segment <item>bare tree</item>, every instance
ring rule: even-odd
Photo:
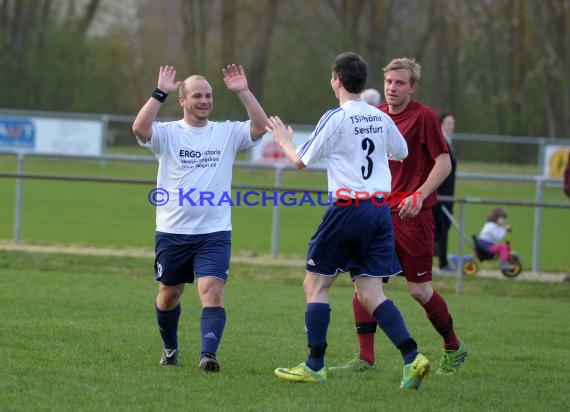
[[[9,30],[10,24],[9,26],[10,14],[10,4],[11,6],[10,0],[0,0],[0,31],[1,29],[4,35],[8,35],[9,34]]]
[[[365,43],[366,54],[369,68],[368,79],[369,86],[382,90],[383,77],[380,68],[384,66],[385,62],[386,46],[386,41],[390,27],[388,15],[388,10],[385,0],[368,0],[368,30]]]
[[[277,17],[280,3],[279,0],[266,0],[262,3],[264,8],[262,21],[254,43],[252,60],[250,64],[249,85],[253,93],[260,98],[263,96],[263,91],[264,81],[267,65],[270,46],[273,32],[275,25],[275,21]]]
[[[237,9],[236,4],[236,0],[226,0],[222,2],[221,25],[221,55],[222,65],[235,61],[235,50],[237,34],[236,29],[236,15]]]
[[[463,15],[464,11],[463,2],[459,1],[452,3],[449,8],[449,12],[447,16],[447,23],[448,27],[446,40],[447,50],[447,57],[445,70],[446,74],[445,82],[446,86],[445,100],[442,110],[447,111],[456,112],[458,108],[460,78],[463,66],[461,58],[463,54],[462,46],[461,29],[462,23],[458,16]]]
[[[522,99],[524,91],[524,78],[526,70],[525,64],[527,55],[526,51],[528,43],[528,17],[526,7],[526,0],[511,0],[510,8],[512,9],[510,29],[511,34],[510,39],[511,43],[509,60],[510,64],[509,95],[509,104],[512,120],[509,133],[516,133],[517,130],[521,130],[520,126],[522,110]]]
[[[40,13],[37,26],[36,41],[38,53],[43,54],[45,51],[47,45],[49,33],[50,20],[51,10],[51,0],[43,0],[43,3],[40,7],[41,12]]]
[[[207,65],[206,63],[208,43],[207,31],[209,24],[209,10],[213,3],[206,0],[185,0],[180,2],[181,16],[183,24],[183,36],[182,41],[184,50],[187,52],[189,66],[195,71],[204,71]]]
[[[446,9],[442,0],[433,0],[431,6],[433,10],[431,14],[435,23],[433,30],[435,31],[434,35],[435,39],[434,49],[435,51],[434,55],[435,61],[433,73],[434,91],[435,89],[434,97],[432,104],[436,111],[441,113],[445,106],[445,99],[447,95],[446,67],[448,63],[447,48],[447,23],[445,11]]]
[[[87,32],[93,21],[100,4],[100,0],[90,0],[87,6],[83,15],[77,20],[76,27],[76,31],[80,34],[84,36]]]
[[[553,137],[559,135],[566,137],[570,135],[570,116],[566,115],[570,102],[570,80],[568,76],[570,69],[570,0],[550,0],[545,3],[548,13],[548,20],[551,24],[548,32],[547,49],[550,57],[543,73],[546,77],[545,84],[549,94],[545,98],[545,102],[547,121],[548,135]],[[555,108],[559,108],[557,114]]]

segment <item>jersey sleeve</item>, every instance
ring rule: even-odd
[[[255,146],[261,142],[261,138],[254,141],[251,136],[251,122],[252,121],[248,120],[243,122],[232,122],[233,126],[232,135],[233,140],[236,146],[236,151],[239,151],[251,148],[251,147]]]
[[[344,112],[340,107],[326,112],[319,121],[315,129],[311,134],[306,142],[297,147],[296,152],[303,163],[308,166],[319,161],[329,153],[335,136],[338,132],[341,126],[344,116]]]
[[[388,115],[384,117],[387,130],[387,149],[388,153],[392,159],[397,160],[401,160],[405,159],[408,155],[408,148],[407,143],[405,139],[393,121]]]
[[[148,149],[155,154],[160,154],[164,145],[164,141],[166,133],[167,123],[163,122],[158,122],[156,121],[152,123],[152,135],[150,141],[143,142],[137,135],[137,140],[140,146],[144,147]]]
[[[425,136],[427,149],[432,159],[437,158],[440,154],[449,152],[447,144],[443,135],[439,121],[434,112],[430,110],[425,110],[423,118],[422,135]]]

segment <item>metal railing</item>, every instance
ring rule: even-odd
[[[535,207],[532,259],[532,272],[538,272],[539,267],[542,219],[542,208],[546,207],[561,208],[570,208],[570,203],[543,202],[543,186],[550,185],[562,188],[562,179],[554,179],[536,175],[510,175],[483,173],[458,173],[456,179],[513,182],[529,182],[534,183],[536,188],[535,201],[506,200],[474,198],[451,197],[439,196],[442,201],[455,201],[459,206],[459,213],[462,232],[464,228],[465,204],[510,205]],[[25,157],[61,158],[106,161],[122,161],[156,163],[156,159],[150,156],[115,155],[93,156],[52,155],[29,153],[17,153],[17,171],[13,173],[1,172],[0,177],[7,178],[14,178],[16,182],[13,234],[13,241],[18,243],[21,239],[21,227],[23,195],[23,179],[32,179],[113,183],[154,185],[157,181],[149,179],[140,179],[61,175],[39,174],[25,173]],[[273,186],[253,185],[243,185],[233,184],[232,189],[239,189],[282,192],[290,191],[297,192],[319,193],[323,190],[287,187],[282,186],[284,170],[295,170],[282,165],[254,164],[242,161],[236,161],[234,166],[245,168],[274,170],[274,182]],[[271,256],[275,258],[279,253],[280,218],[282,205],[277,201],[272,210],[271,239]],[[464,244],[457,245],[460,252],[457,256],[463,256]]]
[[[535,184],[535,202],[525,201],[474,198],[446,197],[440,196],[441,200],[455,201],[459,206],[460,232],[464,231],[465,209],[466,204],[510,205],[534,207],[534,214],[532,257],[532,272],[538,272],[540,255],[542,219],[542,209],[546,207],[569,208],[569,204],[565,203],[543,202],[544,190],[545,186],[562,187],[561,179],[555,179],[537,175],[524,175],[481,173],[465,173],[459,172],[456,176],[458,180],[481,180],[491,182],[523,182]],[[18,243],[21,239],[21,228],[24,179],[46,179],[51,180],[155,185],[155,180],[147,179],[113,178],[84,176],[57,175],[25,173],[25,157],[65,158],[99,161],[103,164],[107,161],[122,161],[155,163],[156,159],[152,156],[119,155],[85,156],[44,154],[25,152],[5,148],[0,154],[11,154],[17,156],[16,173],[0,173],[0,177],[16,179],[15,196],[13,240]],[[0,109],[0,115],[20,117],[38,116],[65,119],[73,119],[100,120],[103,125],[103,151],[109,142],[113,141],[116,132],[127,127],[130,135],[130,125],[135,117],[128,115],[91,114]],[[533,156],[537,155],[538,174],[543,172],[545,164],[545,150],[548,145],[563,145],[570,146],[570,140],[540,137],[503,136],[456,133],[453,140],[459,145],[471,142],[508,144],[527,147],[536,146],[531,152]],[[260,164],[237,160],[235,167],[263,169],[270,169],[274,171],[274,182],[272,186],[232,185],[232,189],[267,190],[281,192],[288,191],[321,193],[321,190],[309,190],[282,186],[284,172],[291,169],[282,165]],[[278,201],[272,211],[271,236],[271,256],[275,258],[279,253],[279,242],[281,211],[281,206]],[[459,236],[458,256],[462,260],[464,247],[463,236]],[[296,130],[312,130],[312,126],[302,125],[295,125]],[[457,287],[460,292],[462,276],[458,273]]]

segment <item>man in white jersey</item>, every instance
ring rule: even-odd
[[[228,276],[231,240],[231,200],[212,205],[201,198],[204,193],[213,193],[220,198],[231,193],[232,166],[237,152],[250,147],[264,134],[268,119],[260,104],[249,89],[243,67],[232,64],[222,70],[224,81],[228,89],[237,94],[247,112],[249,120],[242,122],[215,122],[208,120],[213,106],[212,88],[204,77],[195,74],[181,82],[176,80],[176,69],[172,66],[160,66],[157,88],[139,112],[133,124],[133,131],[140,145],[152,151],[158,159],[157,192],[153,198],[158,201],[156,212],[155,279],[160,282],[156,304],[156,315],[164,346],[160,365],[178,365],[178,321],[180,314],[180,299],[186,283],[193,283],[197,277],[197,288],[202,307],[201,322],[201,349],[199,367],[206,372],[218,372],[220,367],[216,355],[226,321],[223,299],[224,285]],[[179,89],[178,102],[183,110],[183,118],[177,121],[155,122],[157,114],[168,94]]]
[[[327,163],[328,189],[336,200],[325,212],[322,222],[309,242],[304,287],[307,303],[305,317],[309,353],[306,361],[293,368],[277,368],[274,373],[281,379],[299,382],[324,382],[327,378],[324,357],[327,345],[326,336],[330,318],[328,290],[340,273],[349,271],[361,304],[373,315],[384,332],[400,351],[404,359],[403,376],[400,387],[406,389],[417,389],[429,368],[429,362],[417,349],[417,344],[411,337],[400,313],[392,301],[386,298],[382,290],[382,278],[396,275],[402,271],[394,250],[394,240],[389,206],[386,201],[391,189],[391,176],[388,164],[388,154],[397,159],[404,159],[408,154],[406,142],[390,117],[360,99],[360,95],[366,83],[367,73],[366,63],[357,53],[347,52],[337,56],[332,68],[331,85],[340,107],[327,111],[322,117],[307,142],[297,148],[292,144],[293,130],[276,117],[270,117],[268,128],[290,161],[299,169],[325,159]]]

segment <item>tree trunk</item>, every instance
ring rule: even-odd
[[[424,60],[423,57],[425,53],[428,48],[429,43],[432,38],[433,27],[435,26],[435,8],[430,6],[427,22],[425,26],[422,34],[419,38],[416,44],[417,44],[415,52],[414,51],[413,56],[421,65]]]
[[[526,27],[526,19],[525,0],[515,0],[511,3],[512,7],[511,38],[510,74],[509,89],[509,103],[511,115],[511,120],[509,129],[509,133],[514,134],[521,134],[521,129],[520,125],[522,109],[522,100],[524,81],[524,38]]]
[[[384,0],[369,0],[369,22],[367,38],[365,44],[368,66],[368,87],[377,88],[382,94],[383,90],[383,76],[381,68],[384,66],[383,61],[385,58],[385,40],[387,36],[388,30],[386,23],[385,15]]]
[[[335,8],[336,13],[341,25],[343,36],[342,34],[343,49],[359,50],[360,46],[360,37],[359,33],[360,19],[364,16],[363,10],[365,10],[366,4],[365,0],[342,0],[339,8]]]
[[[30,17],[33,7],[30,3],[30,0],[20,0],[16,2],[14,17],[12,21],[10,41],[12,45],[11,60],[11,76],[14,77],[18,75],[20,71],[24,68],[26,59],[25,48],[24,47],[28,33],[27,28],[30,27]]]
[[[10,0],[0,0],[0,30],[2,30],[5,36],[9,35],[9,31],[10,7]]]
[[[183,36],[182,40],[183,48],[188,59],[188,66],[191,72],[196,73],[203,73],[207,66],[206,59],[207,42],[206,33],[208,24],[206,20],[207,18],[207,5],[205,0],[182,0],[180,5],[181,9],[181,16],[183,24]]]
[[[37,50],[40,54],[44,53],[46,47],[49,30],[50,16],[51,0],[43,0],[37,28],[36,37]]]
[[[568,114],[568,109],[570,106],[570,80],[568,76],[570,72],[570,0],[561,0],[561,20],[563,28],[562,31],[562,47],[560,51],[562,55],[562,97],[561,112],[562,118],[561,137],[570,138],[570,117]]]
[[[441,0],[432,0],[432,6],[435,25],[434,27],[435,43],[434,47],[435,51],[435,61],[433,75],[433,82],[434,98],[432,103],[433,107],[437,113],[441,113],[446,106],[445,97],[447,95],[446,68],[448,60],[447,51],[447,23],[445,13],[445,8]]]
[[[221,65],[223,66],[235,62],[235,50],[236,28],[236,0],[223,0],[221,19]]]
[[[503,97],[503,90],[507,87],[501,74],[504,69],[499,63],[503,58],[498,47],[501,41],[505,41],[504,35],[500,40],[496,31],[493,27],[493,22],[496,16],[491,4],[486,4],[483,6],[484,22],[479,29],[487,33],[485,38],[486,42],[482,52],[476,56],[488,63],[489,70],[487,75],[481,75],[479,68],[473,69],[475,82],[480,79],[481,94],[485,95],[493,109],[492,113],[495,117],[497,134],[502,134],[506,133],[506,119],[507,115],[506,104]],[[468,9],[468,13],[473,12],[473,9]]]
[[[263,14],[264,18],[261,23],[261,26],[256,39],[254,41],[253,55],[249,71],[248,80],[251,91],[260,99],[263,95],[263,88],[269,50],[271,39],[275,25],[275,20],[277,16],[280,3],[279,0],[266,0],[265,5],[265,9]]]
[[[93,21],[97,11],[100,4],[100,0],[91,0],[87,6],[85,13],[79,20],[77,23],[76,29],[77,33],[84,37]]]

